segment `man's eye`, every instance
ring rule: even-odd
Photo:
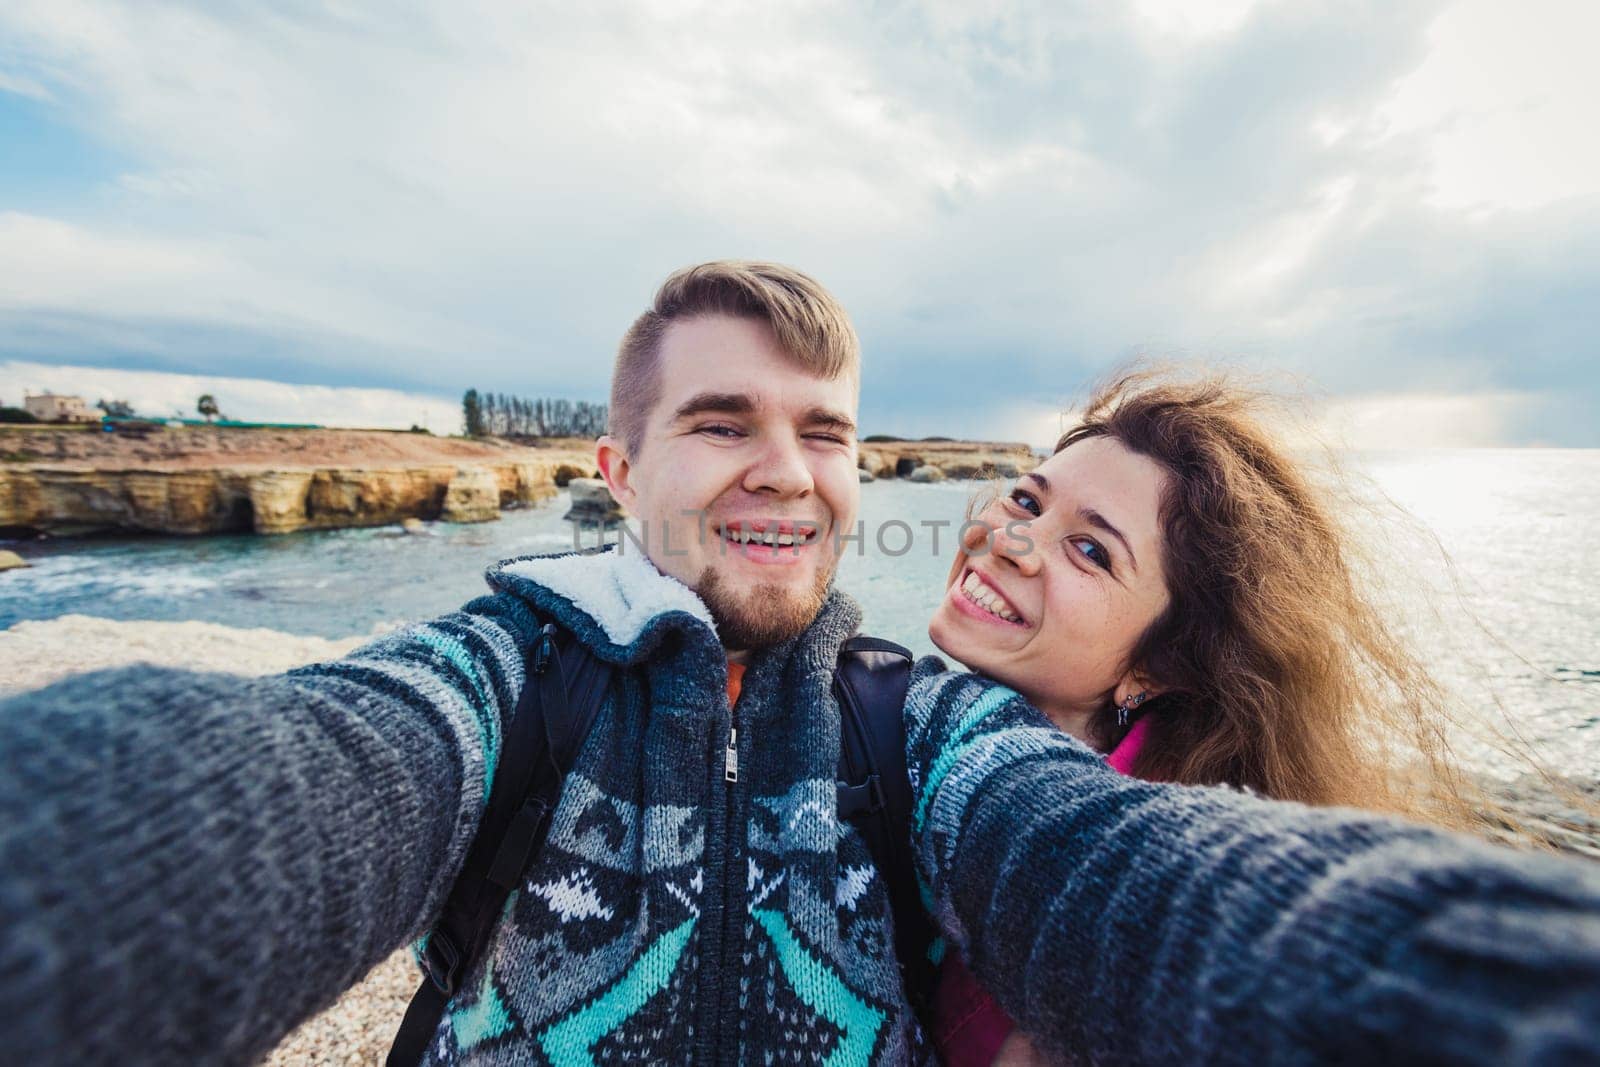
[[[1013,489],[1008,498],[1017,506],[1031,515],[1036,517],[1042,514],[1042,509],[1036,497],[1023,489]]]
[[[808,439],[830,443],[839,444],[845,444],[848,442],[844,438],[839,435],[830,433],[813,433],[805,435]]]
[[[1112,567],[1109,555],[1101,545],[1089,538],[1075,538],[1070,541],[1073,547],[1097,566],[1109,571]]]
[[[711,436],[726,439],[733,439],[743,435],[736,427],[718,424],[699,427],[698,432]]]

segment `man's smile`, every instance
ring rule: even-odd
[[[764,518],[725,519],[713,524],[721,542],[721,555],[735,555],[760,564],[791,564],[813,555],[823,539],[824,523],[815,520]]]

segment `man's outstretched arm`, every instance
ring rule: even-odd
[[[1494,848],[1460,836],[1346,809],[1317,810],[1220,789],[1151,784],[1123,777],[1008,690],[973,675],[938,673],[937,660],[919,663],[907,709],[917,860],[944,932],[959,945],[981,982],[1039,1043],[1078,1062],[1219,1063],[1592,1063],[1600,1060],[1600,867]]]
[[[439,908],[474,834],[506,721],[522,688],[524,651],[537,634],[537,621],[521,601],[504,594],[472,601],[461,612],[388,635],[341,660],[260,679],[139,667],[84,675],[0,703],[0,1018],[7,1019],[0,1063],[242,1063],[252,1061],[401,944],[424,931]]]

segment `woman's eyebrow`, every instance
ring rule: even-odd
[[[1078,515],[1092,526],[1109,534],[1117,539],[1129,556],[1134,571],[1138,570],[1136,557],[1128,541],[1121,531],[1098,512],[1091,508],[1081,506],[1078,510]]]
[[[1080,506],[1077,513],[1084,521],[1116,538],[1128,555],[1134,571],[1138,570],[1137,559],[1127,539],[1120,530],[1095,509]],[[1050,491],[1050,481],[1042,474],[1030,472],[1021,477],[1033,482],[1047,495]]]

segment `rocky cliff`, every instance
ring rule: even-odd
[[[1027,445],[1019,443],[972,442],[962,441],[906,441],[870,442],[861,444],[859,467],[877,478],[894,477],[909,478],[916,470],[924,468],[939,471],[944,478],[1014,477],[1034,468],[1040,462]]]
[[[592,453],[578,441],[549,449],[354,430],[302,433],[196,431],[135,440],[108,440],[95,435],[30,435],[23,441],[35,454],[0,466],[0,527],[61,535],[114,530],[196,535],[226,532],[287,533],[299,530],[394,524],[410,518],[473,522],[495,519],[501,509],[548,499],[569,479],[594,473]]]
[[[557,461],[366,468],[222,468],[207,470],[75,470],[40,466],[0,467],[0,527],[67,535],[113,529],[190,535],[226,532],[287,533],[299,530],[395,524],[407,518],[476,522],[496,518],[500,508],[534,503],[556,494]]]

